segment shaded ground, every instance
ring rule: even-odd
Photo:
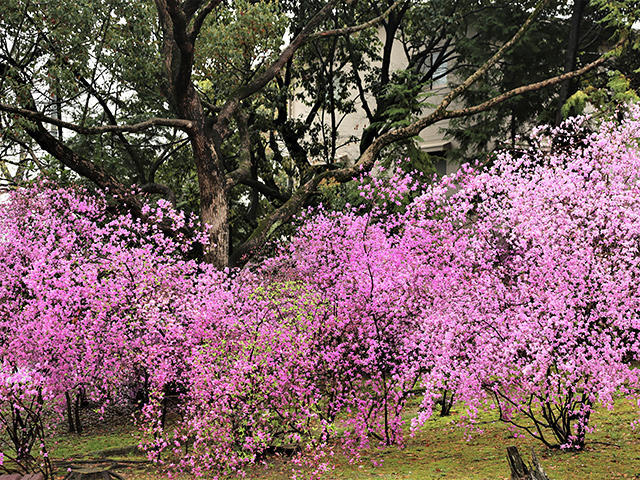
[[[371,479],[418,480],[444,479],[457,480],[508,480],[509,472],[505,454],[507,445],[516,445],[528,461],[532,445],[551,480],[578,480],[640,479],[640,431],[631,429],[630,423],[638,418],[638,411],[629,401],[619,401],[613,413],[600,408],[592,418],[599,429],[588,437],[589,442],[583,453],[551,452],[530,438],[515,438],[502,423],[495,421],[492,414],[486,413],[481,417],[483,433],[475,434],[471,440],[464,439],[468,432],[452,425],[459,417],[456,411],[450,418],[433,418],[413,437],[408,438],[405,449],[391,448],[364,452],[362,462],[351,466],[345,458],[338,458],[337,468],[325,477],[332,480],[367,480]],[[58,462],[89,462],[103,457],[126,462],[116,469],[131,480],[149,480],[158,478],[161,472],[151,465],[144,463],[144,456],[136,450],[137,435],[133,426],[123,419],[115,423],[112,418],[108,424],[92,424],[83,435],[60,435],[51,455]],[[291,466],[286,460],[276,460],[269,469],[257,468],[249,473],[248,478],[271,480],[290,478]],[[66,470],[67,464],[58,463],[62,475]],[[383,464],[374,468],[372,461]]]

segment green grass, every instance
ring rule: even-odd
[[[135,448],[138,443],[139,436],[136,430],[129,425],[124,424],[108,428],[93,429],[88,435],[77,435],[73,434],[61,435],[54,438],[54,443],[51,448],[52,452],[52,457],[59,460],[86,459],[96,458],[104,455],[110,458],[122,456],[124,455],[111,455],[109,450],[120,449],[127,447]]]
[[[376,448],[363,452],[362,459],[356,464],[350,464],[345,457],[338,455],[335,470],[325,476],[327,480],[368,480],[372,479],[415,480],[447,479],[454,480],[498,480],[510,478],[505,454],[507,446],[516,445],[525,459],[530,461],[530,451],[532,446],[551,480],[578,480],[640,479],[640,431],[632,431],[629,423],[638,418],[637,407],[627,400],[620,400],[613,411],[598,409],[592,416],[598,430],[588,436],[585,451],[580,453],[549,451],[532,438],[515,438],[503,423],[495,421],[495,413],[485,412],[480,417],[482,433],[477,433],[469,440],[465,438],[468,432],[463,429],[453,427],[452,423],[459,419],[459,409],[449,418],[433,417],[414,437],[408,437],[404,450],[394,447],[383,449]],[[85,435],[60,435],[51,455],[56,460],[87,460],[106,455],[111,458],[144,459],[140,453],[130,452],[116,456],[108,454],[124,447],[134,447],[138,442],[138,436],[133,426],[123,423],[119,425],[94,427]],[[273,480],[290,478],[291,466],[284,460],[278,460],[267,469],[257,468],[249,472],[248,477],[253,480]],[[118,470],[131,480],[148,480],[160,477],[160,472],[149,466],[134,465]],[[382,462],[382,466],[374,467],[371,461]]]

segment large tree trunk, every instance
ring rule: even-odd
[[[230,250],[229,235],[229,206],[227,194],[225,170],[213,143],[207,132],[204,116],[204,111],[199,96],[192,83],[189,83],[187,90],[178,100],[179,113],[182,117],[193,121],[193,128],[189,133],[198,179],[200,198],[200,219],[208,230],[209,245],[205,251],[205,260],[219,268],[228,267]]]
[[[199,184],[200,190],[200,210],[201,220],[204,224],[208,225],[209,239],[210,244],[205,252],[205,260],[219,268],[223,268],[229,265],[229,254],[230,250],[229,237],[229,226],[228,219],[229,209],[228,200],[224,185],[218,175],[214,175],[200,174],[200,169],[198,169]]]
[[[66,393],[65,391],[66,409],[68,425],[68,433],[76,433],[75,425],[74,420],[73,413],[72,400],[70,395],[68,391]]]
[[[576,69],[580,35],[580,28],[585,7],[589,0],[575,0],[572,13],[567,49],[565,53],[564,74]],[[566,80],[561,85],[558,104],[558,109],[556,113],[556,124],[560,124],[562,120],[562,107],[572,93],[571,90],[573,86],[572,80]]]

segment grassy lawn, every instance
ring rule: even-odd
[[[374,479],[415,480],[422,479],[481,480],[498,480],[510,478],[505,454],[507,446],[516,445],[526,460],[530,461],[530,449],[534,448],[545,470],[552,480],[601,479],[640,479],[640,430],[632,431],[629,424],[638,417],[637,409],[628,401],[620,400],[612,412],[602,409],[597,410],[592,419],[599,429],[588,437],[589,443],[583,453],[551,452],[531,438],[514,438],[505,425],[494,420],[494,413],[484,413],[481,417],[483,433],[474,434],[470,441],[465,438],[467,432],[452,425],[458,418],[459,411],[447,418],[434,417],[413,437],[408,437],[405,448],[374,449],[364,452],[359,464],[349,464],[346,458],[337,457],[337,469],[326,475],[326,479],[365,480]],[[95,425],[82,435],[61,435],[51,454],[55,460],[88,461],[102,457],[132,461],[141,461],[145,458],[134,449],[137,439],[135,429],[126,422],[114,425]],[[257,468],[248,473],[248,478],[272,480],[289,478],[291,467],[285,460],[278,460],[269,468]],[[133,463],[117,469],[131,480],[148,480],[160,477],[160,472],[150,465]],[[372,462],[383,464],[375,468]],[[61,475],[66,470],[65,466],[60,469]]]

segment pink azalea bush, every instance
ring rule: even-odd
[[[425,186],[419,177],[395,171],[361,178],[362,204],[335,213],[319,206],[302,215],[297,233],[272,256],[239,270],[221,271],[187,258],[202,236],[186,237],[197,225],[165,204],[145,209],[145,221],[110,212],[106,198],[45,183],[14,192],[10,201],[0,207],[0,258],[6,267],[0,271],[0,426],[7,431],[7,415],[35,398],[37,414],[29,422],[42,426],[36,442],[44,442],[60,423],[71,392],[78,392],[103,405],[144,400],[136,421],[145,433],[143,444],[150,458],[174,470],[204,475],[242,473],[248,466],[267,462],[275,455],[291,455],[295,475],[327,472],[336,447],[344,449],[354,461],[362,448],[403,443],[406,407],[412,396],[423,395],[414,429],[430,417],[437,402],[463,402],[472,416],[477,407],[494,406],[501,419],[552,446],[581,449],[590,428],[589,416],[596,404],[611,408],[618,395],[638,395],[640,383],[632,362],[640,360],[639,278],[640,213],[640,112],[634,109],[622,123],[605,122],[591,133],[585,119],[574,119],[557,132],[539,131],[540,147],[525,152],[500,154],[489,169],[464,167],[457,174]],[[5,451],[31,456],[36,440],[24,440]],[[168,399],[178,401],[167,418]],[[30,381],[12,380],[26,374]]]
[[[10,201],[0,206],[0,254],[4,268],[0,270],[0,357],[3,361],[2,374],[10,378],[22,372],[38,379],[38,405],[45,417],[61,416],[68,394],[80,389],[91,399],[103,404],[119,402],[131,396],[143,376],[159,373],[156,369],[148,371],[148,364],[165,365],[164,371],[175,362],[178,339],[172,335],[182,335],[171,298],[189,290],[189,279],[197,267],[196,263],[181,260],[178,254],[190,244],[184,241],[170,239],[156,227],[151,227],[126,215],[109,215],[106,201],[77,190],[57,188],[45,182],[12,193]],[[178,231],[192,222],[163,205],[147,212],[151,216],[170,216],[169,221]],[[0,425],[9,429],[16,396],[0,394]],[[33,443],[25,437],[25,446],[11,446],[17,456],[28,456]]]
[[[502,153],[487,172],[464,176],[451,196],[427,194],[413,205],[429,204],[428,211],[441,214],[435,229],[454,251],[448,268],[453,268],[456,280],[448,283],[443,311],[435,316],[441,340],[428,335],[428,348],[440,350],[457,363],[452,372],[447,366],[434,365],[433,371],[424,377],[428,390],[454,378],[461,398],[471,404],[489,393],[501,418],[551,447],[583,448],[593,406],[599,404],[611,408],[618,394],[638,394],[640,372],[631,365],[640,359],[639,277],[640,205],[640,127],[637,108],[624,123],[604,122],[596,132],[590,132],[584,118],[575,119],[549,134],[553,145],[569,130],[572,144],[553,148],[549,153],[540,147],[517,156]],[[427,313],[425,330],[429,332],[434,317]]]
[[[436,400],[444,390],[467,404],[471,410],[490,400],[502,419],[552,447],[581,449],[590,428],[590,414],[595,404],[611,408],[617,395],[637,395],[640,387],[639,370],[632,367],[640,358],[638,304],[640,297],[640,242],[640,112],[636,107],[623,122],[604,122],[591,132],[586,118],[572,119],[556,131],[538,131],[539,147],[519,154],[501,153],[490,168],[479,171],[467,168],[422,190],[410,177],[392,175],[388,183],[375,179],[363,188],[363,195],[377,203],[365,216],[358,209],[312,215],[279,260],[281,266],[293,265],[286,275],[302,275],[307,285],[314,285],[339,318],[358,325],[358,335],[348,343],[370,342],[365,385],[372,405],[361,409],[360,436],[401,442],[402,408],[417,381],[426,392],[415,427],[431,415]],[[402,211],[400,198],[409,192],[415,197]]]

